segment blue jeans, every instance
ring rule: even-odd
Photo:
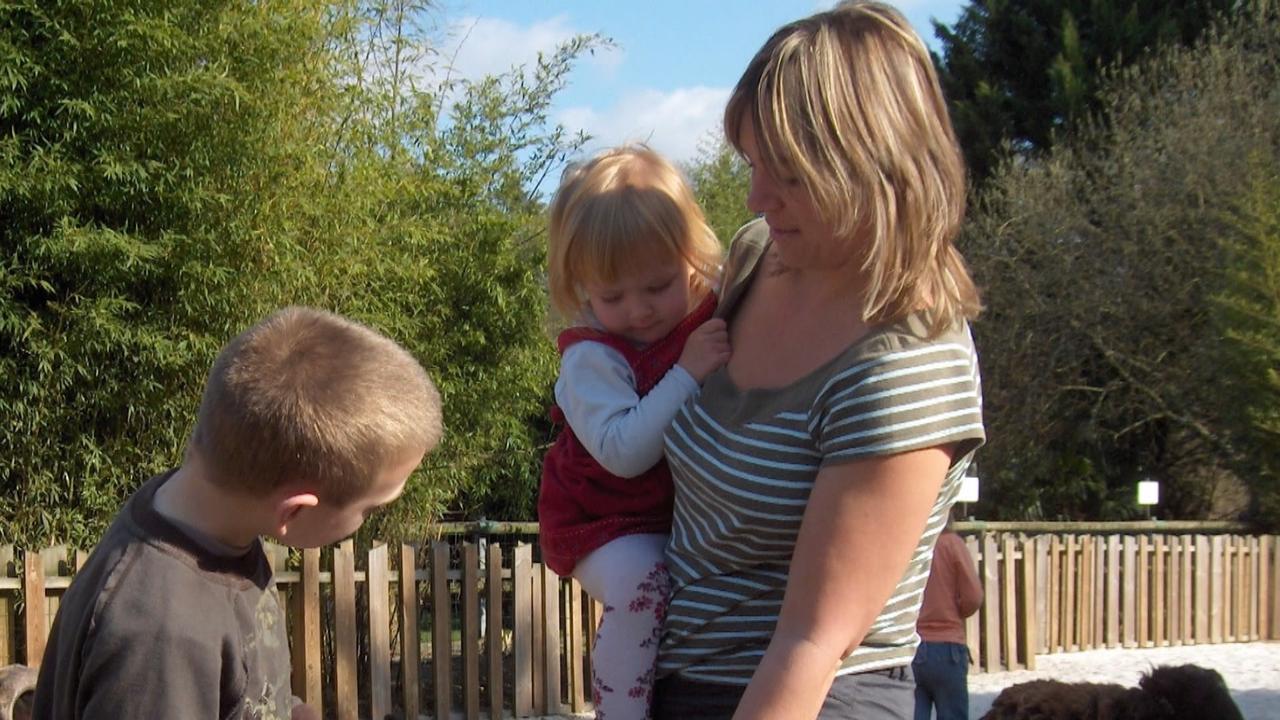
[[[921,641],[912,665],[916,681],[915,698],[915,720],[929,720],[932,710],[936,710],[937,720],[969,720],[969,702],[967,686],[968,650],[964,644],[925,642]]]

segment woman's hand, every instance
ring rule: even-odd
[[[762,718],[814,718],[819,713],[841,660],[859,645],[901,579],[923,531],[951,461],[951,447],[932,448],[827,467],[820,471],[808,501],[794,553],[776,632],[735,713],[735,720]]]
[[[726,364],[731,356],[727,324],[724,319],[714,318],[705,322],[690,334],[677,363],[696,381],[701,384],[707,375]]]

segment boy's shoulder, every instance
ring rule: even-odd
[[[63,604],[85,603],[81,611],[93,615],[107,614],[113,617],[113,627],[126,631],[137,621],[151,627],[168,622],[208,626],[217,612],[225,612],[228,597],[239,591],[252,592],[270,583],[271,569],[259,545],[242,557],[220,557],[202,550],[197,542],[161,520],[147,504],[162,478],[152,480],[128,500],[84,565],[77,573],[63,600]]]

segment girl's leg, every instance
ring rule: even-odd
[[[616,539],[596,550],[577,564],[573,574],[590,596],[603,604],[604,610],[592,653],[593,694],[598,720],[644,720],[649,717],[657,649],[668,600],[669,580],[663,558],[667,537],[663,535],[630,535]]]

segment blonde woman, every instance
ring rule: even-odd
[[[849,2],[780,28],[753,58],[727,103],[723,129],[752,169],[747,206],[762,217],[738,232],[727,260],[718,315],[727,319],[733,354],[726,366],[708,376],[700,393],[677,414],[665,442],[676,494],[672,537],[666,554],[673,590],[659,656],[654,718],[904,718],[913,715],[915,625],[934,545],[974,451],[984,440],[977,360],[967,322],[979,312],[979,295],[953,243],[964,211],[964,168],[934,70],[924,45],[898,12],[880,3]]]

